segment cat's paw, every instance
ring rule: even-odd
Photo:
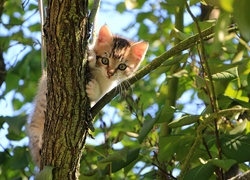
[[[91,101],[96,101],[100,98],[101,94],[100,88],[98,83],[95,79],[91,79],[86,86],[86,91],[87,95]]]
[[[93,68],[94,66],[95,68],[96,62],[96,55],[93,49],[90,49],[89,52],[88,58],[89,66]]]

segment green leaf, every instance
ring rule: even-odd
[[[249,9],[250,5],[250,1],[248,0],[235,0],[234,5],[234,10],[233,15],[234,19],[237,23],[239,27],[239,29],[243,37],[248,41],[250,40],[250,35],[249,31],[250,27],[250,20],[249,22],[250,13]]]
[[[19,76],[10,72],[8,72],[5,80],[6,84],[6,92],[10,92],[9,91],[17,89],[20,78]]]
[[[119,161],[121,160],[125,161],[127,157],[127,155],[129,148],[127,147],[122,148],[124,149],[115,152],[100,160],[99,163],[107,163]]]
[[[189,36],[190,38],[190,36],[182,32],[175,28],[174,28],[172,32],[171,31],[171,36],[172,38],[176,37],[180,39],[180,40],[184,40],[188,38]]]
[[[114,144],[119,142],[123,139],[125,132],[121,131],[120,130],[118,134],[113,141]]]
[[[171,106],[165,106],[167,105],[163,106],[162,107],[158,112],[155,118],[157,123],[169,122],[173,117],[175,112],[176,112],[175,108]]]
[[[120,170],[121,169],[126,167],[131,164],[134,160],[138,158],[140,152],[140,148],[136,148],[138,149],[129,150],[127,154],[126,159],[125,161],[121,160],[123,161],[113,162],[112,165],[112,172],[114,173]],[[132,168],[135,166],[130,167]]]
[[[153,170],[144,174],[143,175],[143,176],[145,180],[148,179],[148,180],[157,179],[158,170],[157,172],[157,170]]]
[[[51,166],[45,166],[42,171],[37,174],[35,178],[35,180],[52,180],[52,170],[55,168]]]
[[[230,80],[234,79],[238,77],[238,72],[237,67],[229,69],[226,71],[217,73],[212,75],[213,80]]]
[[[183,126],[185,125],[189,125],[198,121],[200,117],[199,115],[185,115],[187,116],[182,116],[182,117],[169,123],[168,125],[170,128],[174,128]]]
[[[27,119],[27,116],[13,116],[15,117],[1,117],[1,119],[4,118],[3,119],[7,124],[8,122],[9,127],[8,130],[9,132],[6,137],[11,140],[19,140],[23,138],[24,137],[24,133],[23,133],[22,129],[26,123]]]
[[[221,168],[226,171],[228,171],[233,165],[237,163],[235,160],[229,159],[223,160],[215,159],[211,159],[213,160],[209,160],[208,162],[216,166],[217,167]]]
[[[127,174],[132,170],[130,169],[133,169],[134,168],[136,163],[142,160],[145,156],[144,156],[140,154],[139,155],[139,151],[137,156],[136,151],[137,150],[132,150],[135,151],[131,156],[131,157],[128,157],[129,159],[128,158],[126,162],[130,162],[129,164],[124,167],[124,173]],[[138,157],[132,161],[130,160],[135,157],[136,156]],[[129,156],[129,154],[127,155]]]
[[[224,10],[230,13],[234,12],[233,11],[233,4],[235,0],[219,0],[220,2],[220,7]]]
[[[126,8],[131,10],[132,9],[136,8],[138,5],[137,1],[131,0],[125,0],[125,4]]]
[[[176,154],[176,158],[179,159],[181,159],[185,157],[186,156],[186,152],[188,152],[193,142],[195,136],[186,134],[184,135],[173,135],[159,138],[159,159],[163,160],[161,161],[166,161],[172,158],[173,155]]]
[[[143,141],[151,130],[152,130],[154,125],[157,121],[157,118],[146,118],[146,119],[143,124],[143,126],[139,134],[139,135],[138,139],[141,144]]]
[[[123,2],[121,2],[117,4],[116,9],[119,13],[125,12],[124,11],[126,10],[125,3]]]
[[[211,53],[213,57],[213,54],[219,54],[221,50],[221,47],[222,43],[226,41],[226,38],[228,34],[227,28],[228,28],[230,21],[230,14],[228,13],[223,13],[219,15],[218,21],[215,27],[215,34],[212,49],[213,47],[212,53]]]
[[[183,0],[177,0],[179,1],[174,0],[168,0],[167,3],[167,5],[172,6],[181,6],[182,7],[185,3],[187,1]]]
[[[10,16],[10,22],[9,23],[13,25],[22,25],[23,21],[24,23],[23,19],[14,17],[15,16]]]
[[[233,54],[237,53],[237,50],[235,46],[231,44],[227,44],[222,47],[223,51],[224,51],[229,54]]]
[[[89,170],[80,174],[80,178],[78,179],[83,180],[93,180],[100,179],[100,176],[98,172],[99,170],[100,169],[96,168],[92,170]]]
[[[239,126],[237,126],[232,130],[228,133],[230,134],[237,134],[241,133],[245,130],[248,123],[248,121],[246,118],[244,121],[239,124],[237,125]]]
[[[199,88],[199,89],[205,86],[206,84],[205,85],[205,80],[201,77],[196,75],[195,78],[195,80],[197,88]]]
[[[212,164],[208,163],[207,164],[201,165],[190,170],[185,174],[184,179],[185,180],[191,180],[191,179],[193,180],[210,179],[210,178],[213,174],[214,171],[216,167]]]
[[[28,161],[29,152],[27,151],[27,147],[16,147],[15,149],[14,147],[13,155],[10,160],[10,165],[12,169],[19,170],[24,168],[28,166],[29,162]]]
[[[41,28],[41,24],[40,23],[36,23],[34,24],[30,26],[29,25],[29,30],[32,32],[38,32],[42,29],[39,28]]]
[[[244,163],[242,162],[250,161],[250,156],[249,152],[250,146],[250,134],[246,135],[227,135],[221,136],[220,140],[222,149],[222,153],[229,159],[233,159],[235,160],[239,163]]]

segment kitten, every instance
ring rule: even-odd
[[[91,80],[86,86],[86,90],[88,98],[89,97],[92,104],[97,101],[114,86],[117,82],[125,79],[129,77],[136,71],[144,57],[148,47],[148,43],[144,42],[139,42],[135,43],[120,37],[112,35],[112,34],[106,25],[101,27],[97,40],[95,44],[89,48],[89,56],[88,60],[90,69],[91,76]],[[34,100],[35,104],[35,108],[33,112],[29,117],[30,121],[27,127],[28,134],[30,143],[30,148],[33,159],[38,167],[40,166],[40,156],[42,145],[42,138],[44,127],[46,106],[47,80],[47,76],[44,72],[39,83],[38,92]]]
[[[148,42],[132,42],[124,38],[118,36],[114,36],[106,25],[103,25],[100,30],[98,37],[94,46],[90,52],[89,65],[92,77],[91,81],[87,84],[86,89],[87,94],[92,102],[91,106],[97,101],[117,84],[129,77],[137,70],[145,55],[148,48]],[[92,54],[96,54],[96,58],[92,58]]]

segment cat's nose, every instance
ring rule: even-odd
[[[110,71],[107,72],[109,78],[113,76],[114,74],[114,72]]]
[[[115,73],[114,70],[109,70],[107,71],[108,77],[112,77]]]

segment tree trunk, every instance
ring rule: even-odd
[[[44,28],[46,41],[47,61],[47,85],[48,89],[47,100],[47,107],[43,141],[41,170],[45,166],[53,166],[53,179],[78,179],[80,164],[80,160],[88,131],[88,125],[90,121],[90,111],[89,102],[85,95],[85,65],[87,61],[87,41],[89,36],[88,15],[88,0],[48,0],[46,21]]]

